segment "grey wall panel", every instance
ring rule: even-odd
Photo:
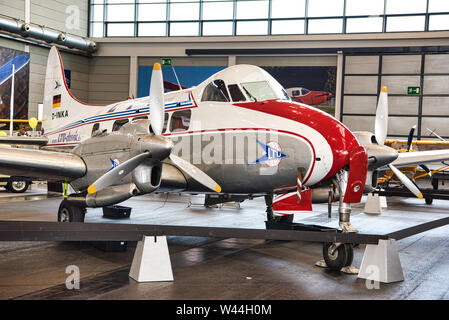
[[[0,46],[3,47],[12,49],[17,50],[24,51],[25,49],[25,45],[22,43],[15,41],[3,38],[0,38]]]
[[[227,57],[172,57],[172,65],[176,67],[177,66],[228,66],[228,61]],[[138,66],[150,66],[157,62],[161,63],[161,62],[164,57],[140,57],[138,61]]]
[[[19,19],[24,20],[25,16],[25,0],[0,0],[0,13],[3,15]]]
[[[414,115],[418,115],[419,111],[419,97],[415,96],[405,97],[397,97],[391,96],[388,98],[389,114],[395,114]]]
[[[109,104],[127,99],[129,95],[130,62],[129,57],[94,57],[89,64],[89,102],[95,104]]]
[[[345,76],[344,81],[344,94],[377,94],[377,88],[378,76]]]
[[[58,30],[84,37],[88,36],[87,29],[88,31],[88,1],[80,0],[31,0],[31,22],[37,24],[46,26]],[[77,27],[70,23],[71,19],[69,17],[72,11],[67,11],[69,6],[74,6],[78,9],[79,15],[79,26]]]
[[[424,79],[424,83],[423,94],[449,94],[449,76],[425,76]]]
[[[420,77],[418,76],[382,76],[381,83],[382,86],[387,86],[388,92],[391,94],[406,94],[407,92],[407,87],[410,86],[419,86],[420,84]]]
[[[388,136],[401,135],[406,135],[409,133],[411,126],[418,124],[418,118],[412,117],[391,117],[390,115],[388,123]],[[375,116],[343,116],[343,122],[350,130],[355,131],[365,131],[374,132],[375,120]]]
[[[347,56],[345,64],[345,73],[352,74],[378,74],[379,56]]]
[[[343,116],[343,123],[352,131],[367,131],[374,132],[374,128],[375,118],[374,116]]]
[[[374,114],[376,110],[377,97],[371,96],[344,96],[344,107],[343,112],[346,113],[371,114]]]
[[[256,57],[252,56],[240,56],[236,58],[237,64],[248,64],[260,66],[337,66],[337,56],[314,55],[316,56],[260,56]]]
[[[418,124],[418,117],[394,117],[390,116],[388,122],[388,136],[399,135],[408,135],[410,130],[413,126]]]
[[[449,54],[436,54],[434,55],[426,55],[425,62],[425,73],[444,73],[449,74]]]
[[[422,111],[423,115],[449,115],[449,97],[428,97],[424,96],[423,98],[423,102]]]
[[[428,118],[426,117],[422,119],[422,122],[423,134],[426,135],[429,133],[426,128],[428,128],[435,131],[438,135],[443,136],[449,136],[449,119],[445,118]]]
[[[390,74],[394,73],[399,74],[419,74],[421,71],[421,55],[385,55],[382,59],[382,74]]]

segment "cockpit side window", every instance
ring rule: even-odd
[[[232,85],[228,85],[228,87],[231,97],[234,102],[246,101],[246,98],[240,89],[237,84],[230,84]]]
[[[230,101],[228,92],[227,91],[226,86],[224,81],[220,79],[217,79],[212,82],[206,86],[203,92],[203,93],[201,101],[209,101],[228,102]]]

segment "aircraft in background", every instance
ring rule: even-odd
[[[314,91],[301,87],[291,88],[285,89],[289,97],[294,101],[309,105],[319,105],[324,103],[332,97],[332,93],[323,91]]]
[[[0,167],[3,174],[39,177],[69,183],[74,191],[61,202],[58,212],[58,220],[62,222],[84,221],[86,208],[114,205],[135,196],[156,192],[216,194],[220,197],[248,197],[265,196],[268,220],[292,221],[292,211],[273,213],[273,195],[286,195],[293,190],[297,193],[295,198],[288,197],[289,205],[309,209],[314,195],[327,194],[332,183],[338,188],[339,208],[339,224],[343,232],[356,232],[350,222],[351,204],[360,202],[363,193],[371,191],[376,185],[378,169],[388,166],[415,195],[422,197],[421,191],[395,166],[448,160],[449,150],[401,153],[383,144],[387,135],[388,107],[386,87],[380,93],[376,116],[375,132],[352,132],[335,118],[315,108],[292,101],[279,83],[261,68],[249,65],[236,65],[218,72],[196,87],[165,93],[160,64],[154,64],[149,97],[123,101],[106,106],[86,105],[72,96],[66,85],[61,58],[55,46],[49,53],[45,82],[43,127],[45,137],[39,141],[46,145],[39,150],[12,148],[0,148]],[[322,252],[328,267],[338,270],[351,263],[353,250],[350,244],[327,244]],[[4,143],[20,140],[20,137],[0,137]]]

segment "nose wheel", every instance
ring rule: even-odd
[[[351,266],[353,259],[353,248],[351,244],[327,243],[323,243],[323,257],[327,267],[331,269],[339,272],[342,268]]]

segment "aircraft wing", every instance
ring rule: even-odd
[[[45,137],[38,137],[18,136],[0,136],[0,144],[22,145],[30,145],[43,146],[47,144],[49,140]]]
[[[404,152],[400,153],[397,159],[393,162],[391,164],[398,167],[402,166],[423,164],[428,163],[434,163],[449,160],[449,149],[445,150],[436,150],[426,151],[408,152]]]
[[[52,179],[63,181],[66,178],[72,179],[81,177],[86,174],[86,166],[83,160],[75,154],[41,150],[4,147],[0,149],[0,173],[13,176],[19,176]]]

